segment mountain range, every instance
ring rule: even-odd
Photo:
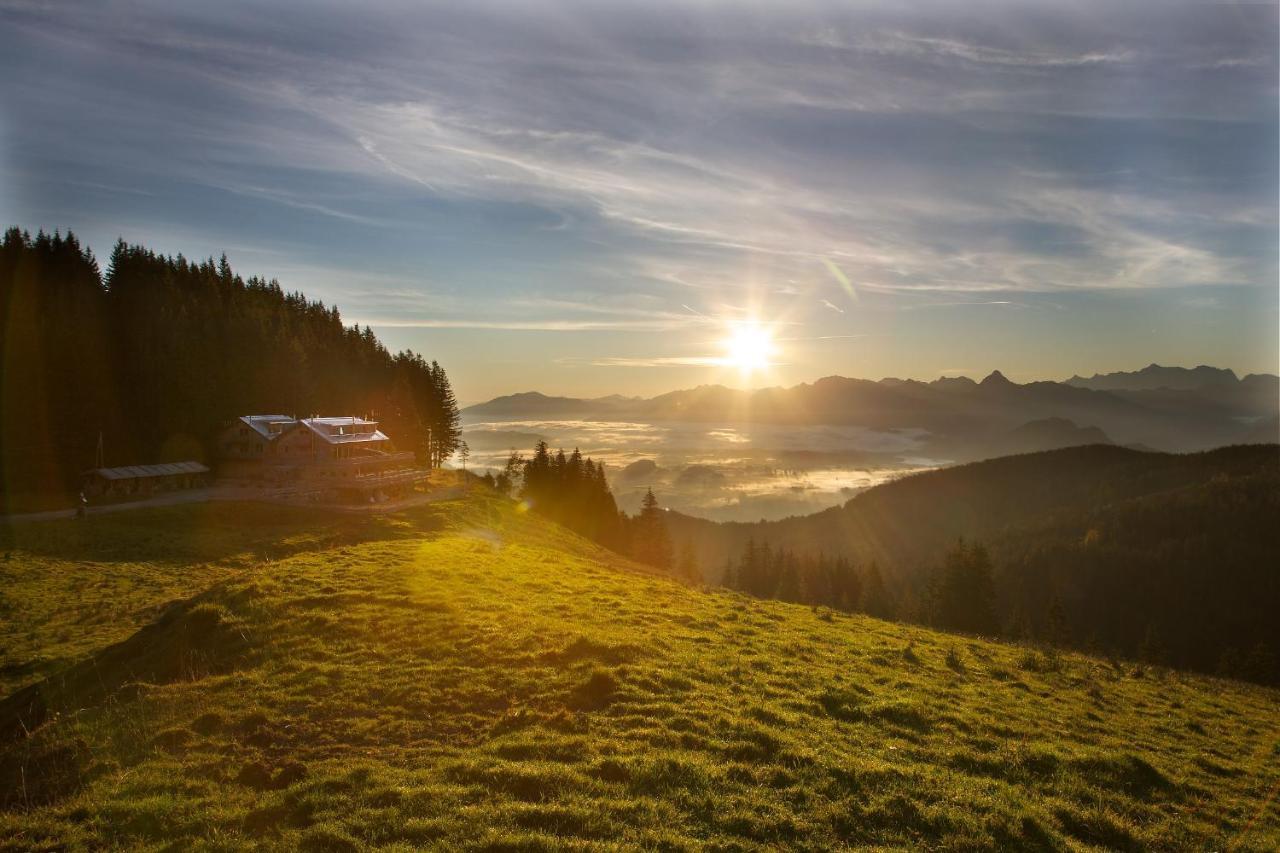
[[[588,399],[550,396],[535,391],[505,396],[463,410],[468,421],[579,419],[860,426],[879,430],[920,429],[929,433],[926,451],[956,459],[970,459],[1077,444],[1107,442],[1168,451],[1200,450],[1227,444],[1276,440],[1280,433],[1280,376],[1253,373],[1240,379],[1233,371],[1204,366],[1189,369],[1152,365],[1137,371],[1019,384],[994,371],[979,382],[967,377],[945,377],[930,382],[887,378],[878,381],[832,376],[794,386],[744,390],[712,384],[646,398],[615,396]]]

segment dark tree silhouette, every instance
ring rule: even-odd
[[[886,587],[877,562],[873,560],[868,567],[864,579],[859,609],[875,617],[887,619],[894,618],[896,611],[893,600]]]
[[[642,500],[641,509],[631,526],[631,556],[638,561],[662,569],[671,569],[673,562],[672,547],[665,520],[664,512],[650,488]]]
[[[749,538],[738,562],[728,561],[721,580],[724,585],[756,596],[829,607],[852,612],[861,609],[868,580],[848,559],[841,557],[831,558],[822,554],[814,555],[802,554],[786,549],[775,549],[767,542],[759,544]],[[877,571],[874,582],[880,583]]]
[[[276,281],[237,276],[225,257],[197,263],[120,242],[113,247],[106,275],[73,235],[29,234],[10,228],[0,245],[1,366],[4,378],[0,408],[0,459],[7,493],[54,493],[73,488],[81,472],[93,464],[100,433],[108,465],[167,461],[187,457],[209,460],[216,433],[234,417],[255,412],[304,416],[319,413],[368,414],[377,418],[400,447],[416,452],[423,463],[438,464],[454,452],[460,439],[458,409],[444,369],[413,352],[389,353],[368,328],[344,327],[337,309],[283,290]]]
[[[513,452],[498,480],[512,482],[519,477],[521,482],[520,496],[536,511],[581,534],[617,550],[622,550],[624,522],[618,511],[615,500],[604,476],[603,466],[588,458],[584,459],[577,448],[567,457],[562,450],[552,456],[545,441],[538,441],[532,457],[526,461]]]
[[[694,543],[686,538],[681,545],[675,567],[677,576],[694,583],[701,583],[704,579],[699,563]]]
[[[974,634],[993,635],[998,634],[998,624],[994,609],[995,597],[992,560],[983,546],[961,540],[947,554],[934,583],[931,612],[933,622],[940,627]]]

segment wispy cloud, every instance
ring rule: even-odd
[[[668,321],[643,320],[504,320],[460,319],[440,319],[436,318],[408,319],[356,316],[350,322],[380,328],[404,328],[565,332],[590,331],[622,331],[645,332],[671,331],[679,326]]]
[[[954,305],[1020,307],[1036,293],[1164,291],[1226,285],[1271,289],[1276,279],[1276,9],[1265,4],[1218,7],[1191,2],[1115,4],[1089,1],[1062,6],[802,2],[787,7],[730,3],[578,5],[547,0],[394,9],[333,6],[320,15],[288,4],[237,3],[217,10],[144,2],[125,10],[92,5],[0,2],[0,76],[6,209],[35,224],[72,225],[113,241],[124,223],[139,224],[131,239],[181,231],[228,245],[252,244],[282,253],[268,273],[339,302],[350,318],[382,328],[512,331],[689,332],[750,311],[790,325],[853,328],[868,312]]]
[[[1094,50],[1077,53],[1031,49],[1008,49],[950,38],[920,36],[901,32],[880,32],[868,37],[860,38],[856,43],[859,49],[915,57],[957,59],[972,63],[1021,68],[1038,68],[1047,69],[1080,67],[1133,62],[1138,54],[1128,49]]]
[[[931,301],[904,306],[904,310],[913,310],[970,306],[1006,306],[1019,308],[1026,307],[1023,303],[1014,302],[1009,300],[953,300],[949,301]]]
[[[589,363],[594,366],[615,367],[666,367],[687,366],[720,367],[728,366],[728,361],[722,357],[706,356],[685,356],[681,357],[640,357],[636,358],[616,357],[601,357],[590,359]]]

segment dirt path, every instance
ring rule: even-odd
[[[167,493],[146,499],[111,504],[89,505],[88,515],[96,515],[142,508],[194,503],[226,498],[215,497],[216,488],[206,488]],[[75,518],[75,508],[58,510],[0,515],[0,522],[10,523]]]
[[[275,503],[296,506],[306,506],[357,513],[374,513],[391,512],[444,500],[454,499],[463,495],[466,490],[461,486],[453,486],[399,500],[373,504],[339,505],[310,502],[289,498],[278,490],[227,486],[216,486],[209,488],[172,492],[145,499],[111,504],[91,505],[88,509],[89,516],[140,509],[215,501],[241,501]],[[0,524],[9,524],[75,518],[74,508],[39,512],[0,515]]]

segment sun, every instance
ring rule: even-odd
[[[770,366],[774,348],[772,332],[757,321],[741,321],[730,325],[729,335],[721,342],[725,352],[724,365],[746,372],[764,369]]]

